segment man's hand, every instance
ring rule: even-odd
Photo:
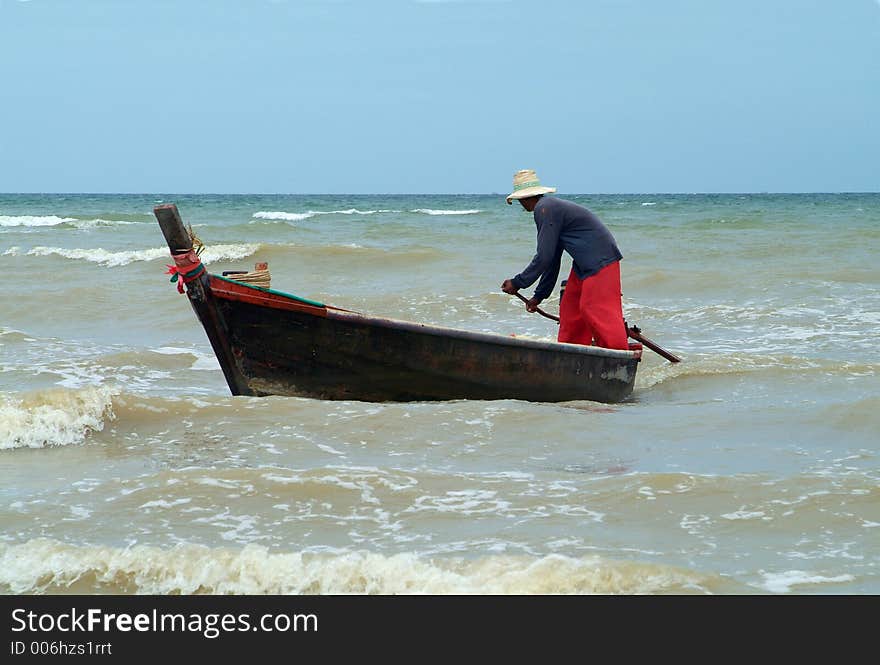
[[[517,294],[519,290],[513,283],[511,279],[505,279],[501,286],[502,291],[508,294],[513,295]]]
[[[533,313],[537,311],[540,301],[535,298],[531,298],[526,301],[526,308],[528,312]]]

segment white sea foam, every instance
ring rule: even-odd
[[[726,513],[721,515],[722,518],[733,521],[738,520],[764,519],[768,519],[765,512],[761,511],[749,511],[741,509],[731,513]]]
[[[50,256],[54,255],[73,260],[83,260],[110,267],[124,266],[137,261],[149,261],[168,256],[168,249],[154,249],[135,251],[125,251],[113,252],[101,248],[91,249],[71,249],[39,246],[29,250],[27,254],[33,256]]]
[[[62,518],[62,521],[86,521],[93,513],[93,511],[83,506],[72,505],[68,506],[71,516]]]
[[[316,211],[310,210],[303,213],[293,213],[281,211],[260,211],[253,214],[252,217],[258,219],[288,221],[301,221],[319,215],[371,215],[381,213],[397,212],[398,211],[384,209],[378,210],[360,210],[355,208],[345,209],[346,210]]]
[[[90,249],[73,249],[40,246],[33,248],[26,253],[32,256],[51,256],[55,255],[72,260],[81,260],[95,263],[108,267],[118,267],[141,261],[150,261],[162,258],[169,258],[169,253],[166,248],[126,251],[110,251],[102,248]],[[237,244],[233,245],[218,245],[206,247],[200,257],[205,264],[226,260],[238,260],[253,254],[260,248],[260,244]]]
[[[10,216],[0,215],[0,226],[7,227],[16,227],[20,226],[27,227],[34,227],[57,226],[57,225],[77,221],[75,218],[59,217],[54,215],[42,216],[32,216],[28,215],[16,216]]]
[[[118,220],[108,220],[100,218],[95,219],[81,220],[77,220],[70,222],[70,225],[80,229],[88,229],[98,227],[108,227],[139,224],[138,222]]]
[[[196,484],[221,488],[226,489],[237,489],[238,485],[236,482],[220,479],[209,477],[196,479]]]
[[[165,509],[178,506],[179,505],[183,505],[191,502],[191,498],[182,498],[173,501],[161,500],[157,500],[149,501],[141,505],[139,509],[160,508]]]
[[[184,355],[196,358],[195,359],[189,369],[197,371],[212,370],[220,369],[219,362],[214,354],[207,354],[191,349],[176,347],[158,347],[151,350],[155,353],[162,355]]]
[[[347,455],[341,451],[339,451],[328,445],[320,444],[315,444],[319,449],[327,453],[338,456],[343,456]]]
[[[52,389],[33,393],[23,398],[0,396],[0,450],[26,447],[35,448],[81,444],[90,432],[103,430],[105,421],[113,419],[112,398],[116,391],[106,387],[89,387],[77,390],[61,389]]]
[[[830,577],[824,576],[797,570],[780,573],[765,573],[763,587],[772,592],[777,593],[787,593],[791,592],[793,586],[815,585],[831,583],[841,583],[853,581],[854,576],[847,574]]]
[[[260,219],[274,220],[291,221],[301,221],[312,217],[316,214],[312,212],[302,213],[290,213],[278,211],[261,211],[253,214],[253,218]]]
[[[0,227],[52,227],[64,224],[81,229],[87,229],[104,226],[132,225],[138,223],[133,221],[109,220],[101,218],[87,219],[79,219],[67,217],[60,217],[55,215],[41,216],[24,215],[18,216],[8,216],[0,215]]]
[[[463,515],[471,515],[483,513],[497,514],[509,510],[510,502],[497,498],[496,492],[489,490],[460,490],[447,492],[445,496],[423,496],[416,499],[412,507],[404,512],[418,512],[423,511],[459,513]]]
[[[466,215],[477,214],[483,211],[477,209],[455,210],[425,209],[424,208],[419,208],[411,211],[411,212],[432,215]]]
[[[272,553],[265,547],[248,544],[242,548],[214,548],[186,543],[169,548],[138,545],[122,548],[94,545],[76,546],[49,539],[39,539],[16,545],[0,544],[0,589],[16,594],[51,593],[67,589],[86,593],[169,594],[361,594],[405,595],[410,594],[645,594],[688,590],[699,594],[718,580],[700,574],[661,565],[606,560],[595,556],[576,558],[554,555],[540,557],[493,555],[476,558],[424,558],[410,553],[389,555],[344,551]]]
[[[361,210],[354,208],[350,208],[352,209],[328,211],[308,211],[316,215],[333,214],[356,215],[371,215],[381,213],[397,212],[397,211],[385,209],[377,210]]]
[[[200,255],[201,261],[206,264],[223,261],[233,261],[245,258],[252,255],[258,251],[262,245],[258,243],[243,243],[241,244],[232,244],[208,245]],[[168,254],[167,250],[163,250],[166,257]]]
[[[189,349],[177,347],[158,347],[151,350],[155,353],[163,355],[194,355],[193,351]]]

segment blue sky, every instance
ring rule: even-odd
[[[880,191],[880,2],[876,0],[571,0],[287,0],[0,0],[0,192],[318,193],[507,193],[514,170],[531,167],[563,193]]]

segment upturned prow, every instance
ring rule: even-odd
[[[176,205],[172,203],[154,206],[154,212],[169,248],[173,254],[180,253],[184,253],[190,251],[193,247],[192,239],[181,218]]]

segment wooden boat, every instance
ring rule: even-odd
[[[517,399],[540,402],[584,400],[612,403],[626,399],[632,392],[643,347],[632,343],[630,350],[617,350],[467,331],[412,322],[367,316],[207,272],[193,248],[193,241],[174,204],[164,204],[153,209],[176,264],[169,272],[176,273],[185,284],[188,298],[209,339],[233,395],[280,395],[367,401],[413,401]]]

